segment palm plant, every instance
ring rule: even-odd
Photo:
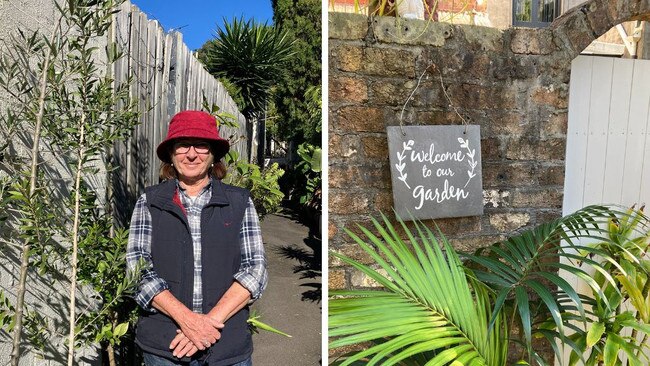
[[[587,271],[574,263],[579,261],[595,269],[606,282],[617,288],[614,276],[608,270],[615,268],[622,277],[629,275],[615,257],[598,246],[582,244],[583,239],[592,239],[617,248],[622,244],[609,236],[608,220],[628,214],[613,208],[598,206],[589,206],[570,215],[539,226],[472,254],[458,255],[440,232],[435,236],[431,230],[416,222],[413,232],[398,218],[410,245],[405,242],[385,216],[383,222],[373,221],[378,236],[365,228],[359,227],[367,241],[348,231],[349,235],[374,259],[377,269],[336,253],[331,254],[365,274],[383,287],[379,290],[331,291],[329,323],[332,348],[362,343],[365,349],[347,356],[341,361],[342,366],[361,361],[368,364],[441,365],[506,365],[509,347],[513,343],[523,344],[524,354],[518,357],[522,364],[548,364],[533,346],[533,338],[546,338],[558,357],[562,351],[556,344],[557,340],[579,353],[582,349],[568,334],[569,329],[578,332],[582,329],[574,321],[587,322],[592,311],[585,304],[594,304],[594,299],[579,294],[557,271],[561,269],[582,280],[597,294],[603,294],[603,290]],[[647,231],[648,219],[642,215],[638,217]]]
[[[610,282],[600,273],[595,273],[593,277],[601,292],[592,291],[593,303],[589,316],[590,328],[584,331],[581,329],[569,337],[579,347],[571,352],[569,358],[569,365],[575,365],[582,354],[586,354],[585,366],[596,365],[601,363],[605,365],[639,365],[648,364],[647,356],[643,352],[650,334],[650,283],[649,279],[650,261],[645,256],[649,246],[650,231],[647,226],[647,220],[643,213],[643,207],[639,209],[632,207],[625,212],[609,219],[607,227],[609,241],[601,241],[588,245],[604,252],[616,261],[603,263],[603,267],[612,275],[614,282]]]
[[[218,28],[214,39],[205,44],[199,52],[199,59],[205,63],[210,73],[221,79],[225,79],[227,85],[232,85],[236,100],[240,100],[244,104],[239,106],[247,120],[264,110],[271,94],[271,90],[283,71],[284,63],[294,54],[293,43],[286,33],[266,24],[258,23],[253,20],[235,19],[230,22],[224,21],[224,26]]]

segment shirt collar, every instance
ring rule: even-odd
[[[197,196],[197,197],[201,196],[207,192],[205,191],[211,191],[213,179],[212,176],[209,176],[209,179],[207,184],[205,185]],[[176,187],[178,191],[179,192],[186,197],[190,197],[189,196],[186,192],[185,188],[182,188],[178,179],[175,179]]]

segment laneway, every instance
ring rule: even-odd
[[[321,361],[321,293],[320,240],[309,238],[309,229],[295,220],[288,214],[268,215],[261,223],[269,268],[269,284],[262,298],[254,304],[253,308],[260,315],[262,321],[293,336],[289,338],[264,331],[253,335],[255,349],[253,357],[255,366],[274,366],[278,365],[297,366],[319,365]]]

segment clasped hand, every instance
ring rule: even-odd
[[[172,341],[169,346],[172,351],[174,356],[179,358],[186,357],[190,357],[200,350],[202,351],[210,347],[220,339],[221,335],[220,330],[224,327],[223,323],[211,317],[204,314],[194,313],[190,313],[183,321],[179,322],[180,328],[177,332],[176,336]]]

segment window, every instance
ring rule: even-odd
[[[560,15],[560,0],[513,0],[513,25],[517,26],[532,27],[547,27],[554,19]]]

